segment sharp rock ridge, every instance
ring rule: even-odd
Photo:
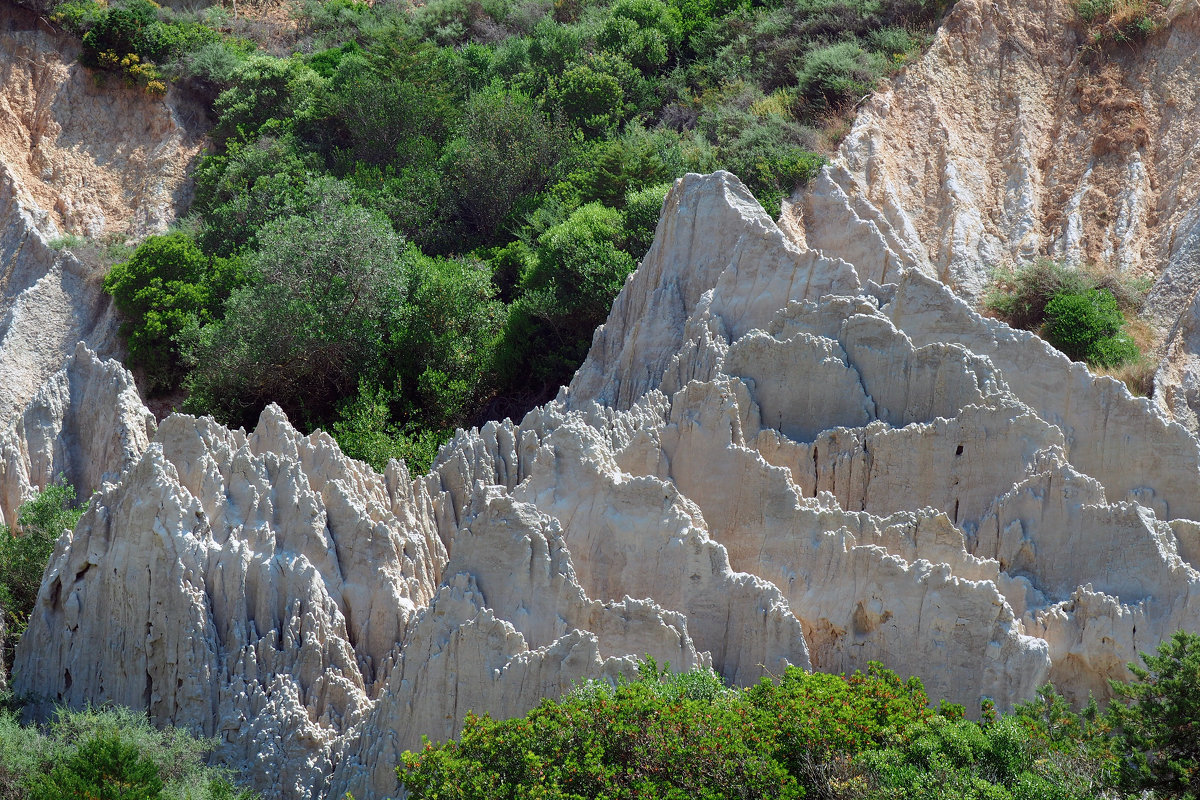
[[[426,476],[413,477],[396,461],[381,475],[344,456],[327,434],[300,435],[276,407],[266,408],[252,434],[183,415],[125,425],[138,433],[95,453],[98,492],[76,530],[60,538],[16,661],[14,685],[51,703],[121,702],[221,739],[218,755],[272,796],[384,798],[397,792],[395,770],[402,750],[455,735],[467,710],[514,715],[582,680],[630,675],[645,654],[678,668],[709,664],[740,686],[792,664],[828,671],[851,671],[874,659],[923,678],[931,694],[975,707],[984,695],[1008,707],[1049,679],[1074,698],[1103,692],[1128,661],[1178,627],[1196,627],[1200,520],[1197,441],[1114,380],[1093,376],[1036,338],[978,315],[950,289],[916,268],[877,273],[785,235],[732,174],[683,177],[668,195],[652,250],[627,282],[570,388],[525,417],[455,434]]]

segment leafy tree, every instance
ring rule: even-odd
[[[590,136],[612,128],[622,121],[624,92],[618,79],[612,75],[595,69],[587,64],[579,64],[566,71],[553,85],[555,95],[568,119]]]
[[[306,137],[341,162],[384,166],[403,156],[406,144],[413,137],[423,137],[441,144],[455,120],[461,100],[450,67],[435,47],[407,38],[401,38],[368,52],[354,50],[340,58],[330,72],[329,81],[317,90],[315,115],[302,128]]]
[[[329,193],[343,190],[331,184],[333,178],[320,178],[321,160],[316,154],[306,149],[295,135],[290,133],[279,136],[263,136],[249,142],[229,141],[223,154],[210,155],[201,160],[195,172],[196,193],[193,210],[201,215],[205,223],[198,236],[198,243],[206,253],[225,256],[256,248],[258,230],[268,222],[282,217],[308,213],[320,198]]]
[[[1125,778],[1131,788],[1150,789],[1162,797],[1200,797],[1200,636],[1180,631],[1159,645],[1155,654],[1141,653],[1145,668],[1134,664],[1128,665],[1136,680],[1128,683],[1112,680],[1111,685],[1117,697],[1126,702],[1114,702],[1109,709],[1109,716],[1126,751]]]
[[[416,258],[411,267],[407,299],[391,340],[391,351],[398,362],[401,383],[415,390],[415,403],[422,421],[437,429],[466,423],[467,414],[491,387],[494,352],[504,327],[506,308],[496,300],[490,270],[480,262],[463,260]]]
[[[141,244],[129,261],[114,266],[105,279],[104,287],[126,319],[122,326],[131,365],[144,370],[150,390],[175,386],[181,375],[176,337],[190,327],[212,322],[225,298],[244,280],[242,263],[238,260],[206,256],[191,237],[181,231],[166,235],[151,237]]]
[[[406,271],[402,242],[385,218],[333,194],[322,199],[308,215],[276,220],[264,226],[259,236],[259,250],[250,263],[250,283],[235,291],[225,304],[223,319],[198,329],[188,345],[190,406],[237,423],[247,422],[266,403],[276,401],[292,416],[309,424],[329,416],[339,399],[353,393],[360,380],[379,370],[383,350],[395,313],[404,298]]]
[[[470,231],[484,239],[491,238],[522,196],[537,192],[545,185],[565,146],[561,130],[549,121],[530,98],[522,94],[493,87],[472,96],[467,105],[441,160],[441,169],[457,202],[459,213]]]
[[[578,330],[586,329],[590,339],[590,331],[603,321],[614,298],[634,266],[633,258],[621,248],[625,243],[624,221],[620,212],[597,203],[590,203],[573,212],[567,220],[543,233],[538,241],[537,265],[526,278],[525,285],[529,290],[550,289],[556,306],[555,323]]]
[[[214,110],[218,116],[218,123],[213,132],[214,137],[221,143],[235,137],[249,141],[270,129],[277,134],[284,133],[298,121],[314,114],[313,96],[324,85],[324,79],[299,58],[278,59],[263,55],[256,55],[248,59],[238,70],[234,77],[234,85],[219,95],[214,103]]]

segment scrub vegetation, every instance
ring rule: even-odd
[[[252,424],[265,403],[278,402],[298,426],[331,430],[348,453],[379,466],[400,455],[422,470],[454,427],[524,413],[570,379],[626,277],[645,254],[671,182],[688,171],[732,170],[770,210],[818,171],[856,104],[917,51],[945,9],[945,0],[437,0],[418,5],[397,1],[313,0],[293,5],[290,19],[254,18],[254,4],[177,12],[144,0],[70,0],[55,7],[51,18],[82,38],[82,59],[98,76],[162,93],[171,83],[210,104],[215,148],[197,165],[193,214],[167,236],[153,237],[113,269],[105,284],[123,313],[130,358],[152,391],[187,396],[183,407],[234,424]]]

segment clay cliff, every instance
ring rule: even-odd
[[[100,335],[31,364],[14,389],[3,446],[3,504],[60,470],[95,495],[77,528],[59,539],[13,671],[15,687],[52,703],[119,702],[220,739],[217,755],[274,798],[383,798],[396,793],[395,767],[402,750],[456,734],[466,710],[515,715],[580,680],[630,675],[645,654],[679,669],[709,664],[739,686],[791,664],[831,671],[857,670],[873,659],[923,679],[931,695],[976,708],[982,696],[1009,707],[1050,679],[1073,700],[1103,694],[1129,661],[1177,628],[1200,629],[1200,445],[1187,418],[1195,226],[1194,132],[1195,4],[1171,8],[1172,22],[1137,51],[1082,52],[1079,27],[1065,5],[959,2],[923,58],[865,107],[837,158],[776,224],[732,174],[688,175],[667,196],[652,248],[623,289],[569,388],[525,418],[458,432],[423,477],[394,461],[382,475],[344,456],[326,433],[301,434],[272,406],[251,433],[178,414],[157,425]],[[1156,399],[1134,398],[1118,381],[1094,375],[1033,336],[979,315],[972,303],[991,267],[1043,251],[1157,277],[1149,308],[1171,337]],[[63,274],[31,200],[14,215],[49,260],[16,262]],[[1148,136],[1113,137],[1134,119]]]
[[[454,735],[466,709],[513,715],[580,679],[628,674],[647,653],[678,668],[707,663],[741,686],[788,663],[837,672],[877,659],[923,678],[932,694],[975,707],[984,695],[1007,707],[1050,679],[1076,699],[1100,692],[1136,653],[1197,618],[1193,560],[1200,551],[1197,440],[1114,380],[1093,376],[1034,337],[978,315],[942,283],[913,269],[880,286],[834,254],[797,247],[731,174],[684,178],[668,196],[652,250],[625,287],[572,386],[522,420],[460,433],[442,450],[431,474],[414,478],[397,462],[383,476],[343,456],[323,432],[302,437],[274,407],[265,410],[254,432],[228,431],[209,420],[172,415],[143,443],[130,437],[110,458],[141,449],[133,464],[100,491],[74,533],[60,539],[16,663],[16,686],[60,703],[117,701],[222,738],[218,758],[243,770],[274,797],[382,797],[394,793],[398,754],[421,740]]]
[[[186,171],[203,144],[197,107],[171,93],[163,101],[119,84],[101,85],[77,63],[78,41],[57,32],[45,18],[12,4],[0,4],[0,376],[0,446],[5,453],[0,482],[0,514],[8,520],[23,497],[63,470],[74,480],[81,498],[100,486],[95,480],[107,469],[123,466],[120,460],[89,468],[86,454],[65,455],[75,447],[71,440],[26,442],[21,427],[29,428],[27,407],[32,401],[44,418],[47,403],[62,405],[61,399],[34,396],[56,391],[42,386],[74,356],[79,341],[103,356],[118,355],[117,320],[100,285],[104,270],[88,253],[107,244],[128,242],[165,229],[190,196]],[[83,434],[102,438],[124,436],[116,428],[103,428]],[[54,457],[16,452],[45,449],[59,451]],[[79,467],[69,466],[63,459],[75,458]]]

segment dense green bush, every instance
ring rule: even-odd
[[[985,307],[1015,327],[1038,331],[1049,342],[1074,360],[1084,361],[1096,367],[1114,368],[1139,361],[1142,354],[1126,329],[1125,312],[1135,313],[1140,306],[1145,292],[1145,286],[1116,275],[1072,269],[1050,259],[1040,259],[1017,270],[998,273],[984,301]]]
[[[783,676],[740,690],[726,688],[717,675],[701,670],[672,676],[647,663],[636,682],[585,683],[558,700],[547,700],[523,718],[501,721],[469,714],[460,740],[405,753],[397,776],[412,797],[463,800],[522,797],[569,799],[653,797],[669,798],[794,797],[887,800],[1064,800],[1193,798],[1200,788],[1200,635],[1178,633],[1135,669],[1134,683],[1113,682],[1117,697],[1103,714],[1094,700],[1078,713],[1048,684],[1035,699],[1002,716],[985,699],[979,721],[966,720],[963,707],[944,703],[933,711],[918,679],[905,680],[873,663],[866,675],[834,676],[788,669]]]
[[[244,267],[240,260],[206,256],[190,236],[181,231],[166,235],[151,237],[139,246],[130,260],[112,267],[103,284],[124,317],[122,330],[127,346],[129,364],[144,371],[149,391],[176,386],[182,377],[177,338],[190,328],[213,322],[221,314],[221,305],[233,290],[245,282]]]
[[[0,645],[3,649],[3,670],[11,666],[16,643],[26,627],[40,588],[42,578],[58,538],[64,530],[73,529],[82,513],[75,505],[75,491],[61,477],[21,505],[18,512],[15,530],[6,525],[0,525],[0,603],[7,638]]]
[[[497,292],[487,265],[479,261],[416,257],[411,267],[407,298],[390,340],[399,382],[414,407],[408,416],[438,430],[461,423],[495,387],[494,364],[495,353],[505,325],[507,310],[495,297]]]
[[[931,711],[919,680],[904,681],[879,665],[847,677],[788,670],[777,680],[766,679],[744,691],[726,688],[717,675],[703,670],[675,675],[658,671],[651,661],[636,681],[581,685],[558,701],[547,700],[524,718],[504,721],[469,715],[461,739],[406,755],[398,777],[413,798],[489,798],[535,796],[550,798],[649,797],[676,798],[933,797],[957,784],[973,797],[1068,797],[1062,794],[1038,794],[1049,784],[1031,773],[1034,752],[1018,722],[1007,720],[988,727]]]
[[[254,800],[256,795],[235,786],[228,772],[204,766],[203,758],[216,744],[215,740],[198,739],[179,728],[154,729],[144,716],[123,708],[59,710],[46,727],[22,726],[14,712],[0,709],[0,800],[62,800],[82,798],[97,800]]]
[[[1043,331],[1046,340],[1074,360],[1105,367],[1115,367],[1139,357],[1140,353],[1135,343],[1123,330],[1125,320],[1112,294],[1104,290],[1092,289],[1085,293],[1059,293],[1046,304],[1046,321]]]
[[[855,42],[840,42],[817,48],[807,53],[797,74],[797,87],[800,92],[814,101],[833,106],[857,100],[873,91],[875,84],[885,71],[886,61],[880,53],[865,50]]]
[[[332,434],[345,454],[369,464],[378,471],[383,472],[392,458],[406,462],[411,474],[416,475],[428,470],[440,446],[452,432],[410,422],[403,427],[392,421],[396,416],[392,408],[399,400],[398,395],[364,383],[355,397],[343,401],[336,420],[332,423]]]
[[[52,18],[81,37],[82,47],[81,60],[85,65],[98,69],[122,72],[130,82],[143,86],[155,93],[165,93],[166,85],[157,67],[172,60],[186,57],[189,53],[214,46],[230,46],[216,30],[199,22],[174,13],[149,0],[116,0],[111,3],[102,3],[95,0],[70,0],[55,7]],[[243,42],[232,45],[235,51],[245,51]]]

